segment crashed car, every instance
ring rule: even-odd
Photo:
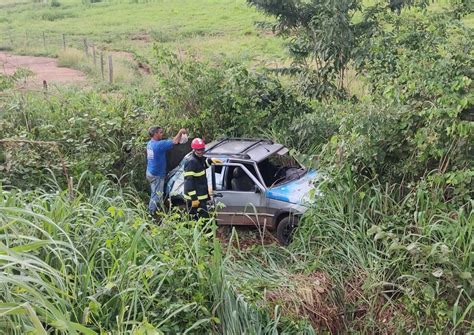
[[[256,139],[226,138],[206,145],[205,157],[219,158],[223,164],[213,165],[206,171],[210,191],[218,225],[225,225],[238,226],[248,225],[268,228],[275,231],[278,241],[286,246],[290,241],[293,229],[297,225],[299,218],[308,208],[309,195],[315,188],[314,184],[318,174],[315,170],[305,168],[301,165],[289,154],[289,150],[282,145],[268,140]],[[184,204],[184,164],[190,153],[168,174],[165,186],[165,195],[174,204]]]

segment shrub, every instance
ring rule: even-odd
[[[284,88],[277,79],[263,74],[251,71],[239,64],[224,63],[217,66],[213,66],[194,60],[177,60],[177,56],[165,51],[156,49],[157,55],[157,62],[154,67],[155,73],[159,74],[160,81],[162,102],[169,113],[170,122],[181,118],[182,125],[194,130],[197,135],[210,139],[223,135],[232,136],[246,136],[255,137],[263,128],[275,128],[285,132],[293,118],[308,111],[309,107],[288,89]]]

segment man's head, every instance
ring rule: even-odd
[[[150,137],[151,138],[155,140],[161,140],[163,136],[163,130],[161,127],[157,126],[153,126],[149,128],[148,133]]]
[[[196,138],[192,141],[191,146],[191,147],[196,155],[196,156],[201,157],[204,155],[205,147],[205,143],[202,139],[198,138]]]

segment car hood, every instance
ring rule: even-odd
[[[267,198],[276,200],[283,201],[295,204],[303,204],[309,200],[309,195],[310,191],[315,189],[314,182],[318,177],[318,173],[314,170],[310,170],[304,175],[298,179],[293,180],[284,184],[268,189],[266,193]]]

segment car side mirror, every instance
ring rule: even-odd
[[[254,185],[254,192],[257,193],[261,193],[261,189],[256,185]]]

